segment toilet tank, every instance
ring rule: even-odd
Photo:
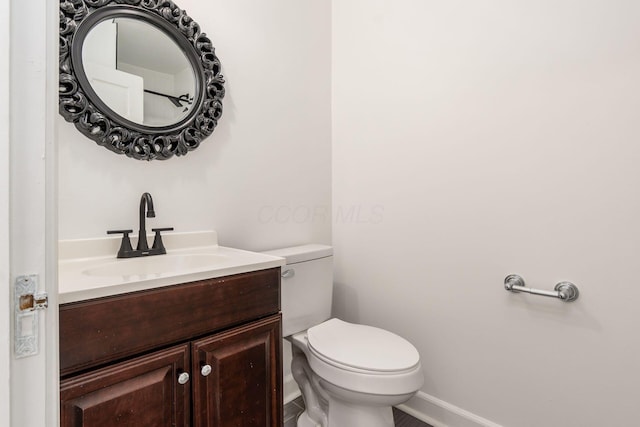
[[[307,329],[330,318],[331,312],[333,285],[333,251],[331,246],[315,244],[310,244],[268,251],[264,253],[285,258],[287,263],[282,269],[281,294],[281,301],[283,332],[285,337]]]

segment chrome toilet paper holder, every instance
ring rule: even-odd
[[[506,277],[504,281],[504,286],[507,291],[517,293],[521,292],[548,297],[557,298],[565,302],[572,302],[579,298],[579,291],[576,285],[570,282],[564,281],[556,284],[553,291],[542,290],[526,287],[525,280],[520,276],[516,274],[511,274]]]

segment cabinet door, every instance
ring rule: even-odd
[[[183,384],[178,383],[178,375],[189,371],[189,345],[185,344],[70,378],[61,381],[61,427],[119,427],[166,426],[187,427],[190,423],[190,381]]]
[[[192,364],[194,372],[193,388],[194,427],[282,427],[282,363],[281,355],[282,345],[280,315],[276,315],[230,331],[195,341],[192,348]]]

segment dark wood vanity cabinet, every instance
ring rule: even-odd
[[[276,268],[129,294],[62,305],[60,309],[61,427],[164,426],[228,427],[235,426],[282,427],[282,379],[280,295],[280,269]]]

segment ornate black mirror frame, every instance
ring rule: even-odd
[[[181,156],[198,147],[201,141],[213,132],[222,114],[222,102],[225,92],[220,63],[210,40],[200,29],[199,25],[170,0],[60,0],[59,112],[67,122],[73,122],[80,132],[98,144],[116,153],[140,160],[167,160],[175,155]],[[155,26],[167,34],[183,51],[194,71],[196,83],[196,94],[194,98],[194,106],[184,119],[170,126],[156,127],[147,126],[127,120],[110,109],[91,88],[81,63],[83,38],[96,23],[112,18],[125,17],[142,20]]]

